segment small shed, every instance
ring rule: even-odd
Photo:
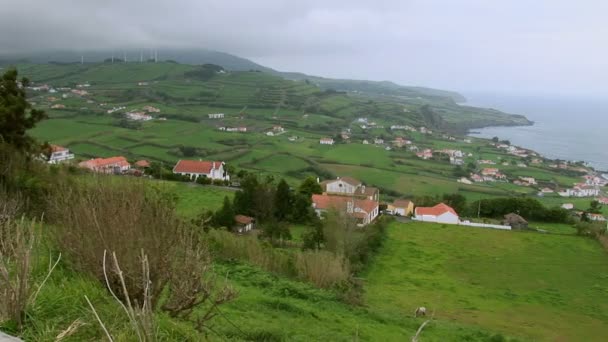
[[[504,216],[504,220],[502,222],[503,225],[511,226],[512,229],[527,229],[528,227],[528,223],[523,217],[519,215],[514,213],[511,213]]]
[[[135,163],[135,165],[136,167],[141,169],[148,168],[150,167],[150,163],[146,160],[140,160]]]
[[[248,216],[242,215],[236,215],[234,219],[235,219],[235,231],[239,233],[245,233],[251,231],[253,228],[254,222],[254,218]]]

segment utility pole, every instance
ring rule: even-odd
[[[85,56],[81,55],[81,65],[85,64],[84,63],[84,57]]]

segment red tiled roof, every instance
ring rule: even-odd
[[[136,166],[141,167],[149,167],[150,165],[150,163],[146,160],[140,160],[135,163]]]
[[[312,201],[315,205],[315,208],[323,210],[332,209],[344,209],[347,207],[347,203],[353,199],[343,196],[332,196],[324,194],[321,195],[317,194],[312,194]]]
[[[424,215],[439,216],[445,213],[450,212],[456,215],[458,215],[453,208],[443,203],[440,203],[433,207],[417,207],[415,210],[416,215]]]
[[[206,161],[184,160],[179,160],[175,166],[173,171],[177,173],[184,173],[209,174],[215,165],[215,168],[218,168],[223,162],[211,161]]]
[[[315,205],[315,209],[326,210],[330,209],[343,210],[347,209],[349,202],[353,203],[353,208],[359,208],[368,213],[374,210],[379,205],[376,201],[364,199],[355,199],[345,196],[330,195],[322,194],[324,195],[313,194],[312,201]]]
[[[363,210],[368,213],[372,212],[379,205],[377,201],[370,200],[364,199],[366,200],[355,200],[355,207],[361,208]]]
[[[103,168],[111,166],[121,166],[121,167],[130,165],[125,157],[121,156],[105,158],[97,158],[82,162],[78,165],[92,169]]]
[[[251,217],[250,217],[243,215],[236,215],[234,219],[235,219],[236,223],[246,225],[252,223],[254,219]]]
[[[68,150],[64,147],[57,145],[50,145],[52,153],[53,152],[58,152],[65,151]]]
[[[393,206],[400,208],[407,208],[412,202],[409,200],[401,200],[399,199],[394,201]]]

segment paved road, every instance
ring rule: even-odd
[[[20,342],[23,341],[19,339],[5,334],[1,332],[0,333],[0,342]]]

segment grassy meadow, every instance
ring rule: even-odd
[[[398,315],[423,305],[435,312],[437,320],[484,327],[524,339],[554,341],[601,341],[608,332],[608,300],[606,251],[594,240],[582,237],[484,229],[420,223],[406,224],[394,223],[389,229],[389,237],[384,248],[365,277],[368,306],[383,313]],[[564,228],[556,227],[555,232],[565,232]]]

